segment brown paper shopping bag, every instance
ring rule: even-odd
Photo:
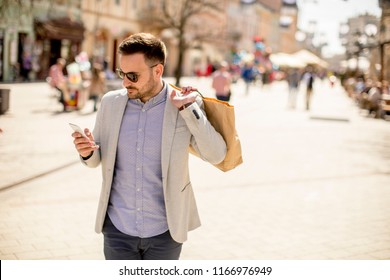
[[[234,106],[233,106],[227,102],[222,101],[212,98],[202,96],[204,104],[204,108],[208,119],[212,126],[221,134],[225,141],[227,146],[227,153],[225,159],[221,163],[213,165],[225,172],[230,170],[238,166],[243,162],[242,155],[241,145],[240,140],[237,133],[235,125],[235,117]]]
[[[221,163],[213,165],[216,167],[225,172],[235,168],[243,162],[241,145],[239,137],[236,130],[235,121],[235,115],[234,106],[233,106],[227,102],[221,101],[214,98],[205,97],[200,93],[198,92],[202,98],[204,103],[204,109],[206,113],[207,118],[216,131],[220,133],[224,139],[226,143],[227,147],[227,153],[225,159]],[[195,150],[190,146],[190,152],[196,156],[200,157]],[[174,86],[173,87],[179,90],[181,89]]]

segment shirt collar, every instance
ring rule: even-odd
[[[164,80],[163,83],[163,87],[161,91],[155,96],[146,102],[147,103],[151,103],[153,105],[162,102],[166,100],[167,92],[167,84]]]
[[[144,108],[150,108],[162,102],[165,102],[167,97],[168,88],[167,84],[163,79],[163,87],[161,91],[155,96],[147,101],[148,102],[144,103],[139,99],[128,99],[128,102],[139,105],[140,106]]]

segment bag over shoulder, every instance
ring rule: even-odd
[[[243,163],[242,152],[240,140],[238,134],[236,130],[235,121],[235,115],[234,106],[226,102],[215,99],[216,98],[205,97],[198,91],[203,100],[204,104],[204,109],[210,124],[214,127],[217,132],[219,132],[226,142],[227,150],[226,156],[224,160],[218,164],[214,164],[214,166],[221,170],[225,172],[233,169],[242,163]],[[195,150],[190,146],[190,152],[196,156],[200,157]],[[173,86],[176,89],[180,90],[180,88]]]

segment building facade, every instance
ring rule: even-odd
[[[31,24],[33,16],[30,12],[30,7],[29,3],[25,3],[24,7],[22,8],[16,4],[10,1],[5,1],[1,3],[0,16],[0,81],[7,80],[14,80],[18,74],[19,70],[19,64],[22,60],[24,50],[31,52],[33,48],[34,36],[33,28]]]
[[[284,5],[282,0],[271,1],[259,0],[246,4],[239,0],[209,0],[208,2],[218,4],[219,10],[206,9],[194,17],[186,31],[184,40],[189,45],[185,52],[182,66],[184,75],[192,75],[199,70],[204,71],[210,63],[215,64],[222,60],[232,60],[232,52],[239,50],[244,50],[250,52],[255,52],[254,37],[262,37],[272,50],[278,51],[293,52],[297,50],[294,35],[296,31],[297,12],[289,13],[293,19],[288,28],[280,25],[281,12]],[[164,75],[174,76],[178,62],[179,50],[180,46],[176,30],[168,27],[156,20],[150,18],[157,10],[161,11],[164,5],[168,5],[168,10],[176,9],[178,2],[184,2],[180,0],[156,0],[152,1],[134,0],[82,0],[82,19],[86,30],[83,48],[90,56],[99,61],[105,60],[108,64],[110,69],[114,70],[117,66],[117,56],[116,51],[119,43],[126,37],[137,32],[150,32],[161,38],[167,46],[169,55]],[[296,3],[292,8],[296,11]]]
[[[83,50],[87,52],[90,58],[97,62],[105,62],[110,69],[114,70],[117,66],[117,56],[116,52],[118,46],[122,40],[130,35],[141,31],[140,25],[137,20],[137,13],[141,10],[143,5],[149,1],[130,0],[126,1],[114,0],[82,0],[82,19],[85,26],[85,39],[82,46]]]
[[[27,0],[17,1],[3,0],[1,8],[0,27],[0,81],[34,80],[39,79],[46,79],[49,68],[55,62],[58,57],[62,57],[71,62],[81,50],[81,44],[84,39],[84,28],[81,19],[81,0]]]
[[[81,51],[85,51],[90,59],[99,62],[104,62],[112,71],[118,66],[117,47],[124,38],[137,32],[150,32],[163,39],[167,46],[169,53],[165,75],[174,76],[177,70],[178,60],[182,59],[183,75],[192,75],[200,68],[204,68],[210,63],[215,64],[222,60],[232,61],[234,53],[243,50],[249,53],[256,52],[256,40],[261,40],[267,46],[269,51],[290,53],[296,51],[294,36],[296,30],[297,14],[296,3],[287,7],[283,0],[203,0],[202,5],[212,4],[192,18],[184,33],[184,38],[178,37],[177,30],[149,16],[155,11],[160,12],[168,5],[168,10],[175,11],[177,5],[188,1],[180,0],[24,0],[19,1],[2,0],[0,4],[1,11],[0,24],[0,81],[13,81],[21,79],[22,68],[31,63],[28,79],[45,79],[50,66],[61,56],[71,63]],[[291,19],[288,26],[281,24],[282,17]],[[180,52],[185,42],[184,58],[180,58]]]
[[[116,69],[118,61],[116,51],[119,43],[126,37],[136,32],[150,32],[161,38],[167,46],[168,52],[168,58],[165,72],[166,76],[174,76],[178,63],[179,49],[185,47],[185,54],[182,65],[184,75],[193,75],[198,68],[205,68],[207,64],[221,60],[228,55],[233,43],[229,39],[229,35],[226,29],[227,19],[226,11],[229,11],[237,0],[207,1],[215,4],[220,9],[204,9],[191,18],[185,30],[184,38],[179,38],[177,28],[168,25],[161,20],[163,5],[167,6],[168,13],[173,11],[182,1],[159,0],[151,1],[131,0],[127,1],[101,0],[84,0],[82,6],[83,18],[86,28],[86,39],[83,44],[83,48],[95,59],[108,61],[110,69]],[[179,21],[172,12],[170,20]],[[183,46],[180,40],[184,41],[185,46]]]

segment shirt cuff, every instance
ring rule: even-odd
[[[87,160],[92,157],[93,153],[92,151],[91,154],[86,157],[82,157],[80,154],[80,156],[84,161]]]

